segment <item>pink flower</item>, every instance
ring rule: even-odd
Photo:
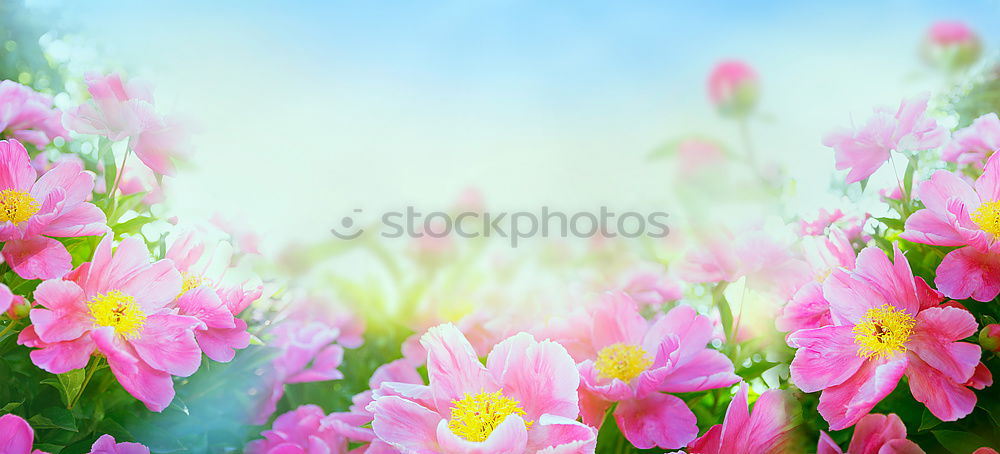
[[[981,50],[980,40],[976,33],[964,23],[959,21],[938,21],[929,28],[922,49],[922,53],[927,62],[948,70],[958,70],[973,64],[979,57]]]
[[[853,269],[856,257],[853,247],[844,232],[835,227],[829,231],[829,235],[825,237],[814,236],[803,238],[803,247],[807,261],[811,265],[815,279],[799,288],[782,310],[775,322],[777,329],[784,332],[793,332],[800,329],[815,328],[831,324],[832,320],[828,303],[823,295],[822,284],[833,270],[840,268]]]
[[[787,452],[793,426],[789,414],[786,394],[779,390],[767,390],[757,399],[752,412],[749,411],[748,398],[748,387],[746,383],[742,383],[739,390],[729,406],[722,424],[714,425],[701,437],[693,441],[687,448],[689,454],[758,454]]]
[[[39,367],[51,373],[58,374],[85,367],[93,354],[98,353],[106,358],[112,372],[126,390],[153,411],[162,411],[172,401],[174,394],[172,375],[189,377],[198,369],[201,361],[201,351],[194,339],[194,332],[204,324],[196,318],[177,314],[177,310],[167,307],[181,291],[182,277],[168,259],[150,263],[147,248],[141,240],[127,237],[112,254],[112,240],[109,234],[98,245],[92,261],[82,265],[62,279],[44,281],[35,289],[34,296],[40,306],[30,311],[31,326],[22,331],[18,341],[22,345],[39,348],[30,353],[31,360]]]
[[[288,320],[278,325],[272,333],[273,339],[269,344],[280,352],[272,363],[270,372],[265,379],[265,386],[269,389],[260,403],[251,421],[255,424],[264,424],[274,412],[278,402],[284,394],[284,384],[301,383],[341,379],[344,375],[338,370],[343,358],[343,347],[334,343],[339,334],[338,330],[322,323]]]
[[[991,156],[995,151],[1000,150],[1000,121],[996,113],[991,112],[975,119],[970,126],[954,132],[951,139],[942,152],[942,160],[963,164],[970,164],[980,169],[983,162]]]
[[[251,230],[247,229],[245,225],[236,223],[224,217],[221,214],[217,213],[212,216],[210,222],[217,227],[231,236],[239,251],[246,254],[260,254],[259,245],[260,239],[257,233]]]
[[[711,101],[723,115],[738,116],[744,116],[750,112],[756,104],[759,93],[759,83],[757,74],[749,64],[738,60],[727,60],[719,63],[714,67],[708,79],[708,93]]]
[[[876,108],[874,114],[862,128],[840,129],[830,133],[823,140],[824,145],[833,148],[835,152],[836,166],[838,170],[850,169],[846,179],[847,184],[865,180],[890,159],[890,152],[894,150],[899,152],[928,150],[942,145],[947,138],[947,130],[939,126],[935,120],[925,115],[929,97],[925,96],[915,99],[902,101],[899,108],[894,114],[886,108]]]
[[[246,452],[250,454],[316,453],[331,453],[346,454],[348,450],[348,441],[336,428],[325,421],[326,416],[321,408],[315,405],[303,405],[294,410],[279,416],[275,421],[271,429],[261,433],[264,439],[250,442],[246,448]]]
[[[0,141],[0,241],[5,243],[2,252],[4,261],[21,277],[27,279],[48,279],[61,277],[71,269],[71,256],[63,244],[50,237],[72,237],[103,234],[107,229],[103,212],[94,205],[84,201],[91,196],[95,178],[93,173],[84,171],[81,162],[64,161],[37,179],[26,150],[17,140]]]
[[[657,446],[668,449],[683,447],[697,436],[698,430],[695,416],[681,398],[665,393],[693,392],[729,386],[739,381],[730,360],[720,352],[705,347],[713,335],[711,321],[688,306],[678,306],[650,322],[643,318],[631,298],[621,293],[608,293],[594,310],[589,336],[592,342],[593,353],[578,365],[582,382],[580,393],[584,423],[600,426],[608,406],[617,401],[614,416],[619,429],[632,444],[641,449],[648,449]]]
[[[172,259],[183,278],[182,293],[175,302],[180,314],[194,316],[203,322],[203,326],[195,332],[196,339],[203,352],[211,359],[221,362],[231,361],[235,355],[235,350],[246,348],[250,341],[246,322],[237,316],[262,294],[261,285],[246,290],[247,283],[231,283],[224,280],[230,264],[231,249],[225,242],[210,242],[206,237],[195,232],[183,233],[166,251],[166,258]]]
[[[39,450],[31,450],[34,439],[34,432],[30,425],[22,418],[13,414],[0,415],[0,453],[7,454],[48,454]],[[115,439],[109,435],[102,435],[92,446],[89,454],[150,454],[149,448],[137,443],[115,443]]]
[[[549,341],[538,342],[530,334],[520,333],[497,344],[487,357],[485,366],[480,362],[471,345],[454,325],[444,324],[430,329],[421,341],[428,352],[427,363],[429,386],[384,382],[374,394],[374,401],[367,407],[374,415],[372,426],[375,434],[385,442],[405,452],[426,452],[532,453],[544,450],[579,453],[593,453],[596,446],[596,430],[576,421],[579,413],[577,390],[579,379],[572,359],[559,344]]]
[[[134,81],[126,82],[118,73],[105,76],[90,73],[84,77],[94,102],[81,105],[68,112],[65,120],[68,128],[83,134],[101,135],[115,141],[129,139],[131,148],[139,159],[156,173],[171,175],[176,171],[174,161],[183,158],[187,151],[186,132],[177,119],[159,116],[155,110],[152,91],[149,86]]]
[[[869,414],[861,419],[857,424],[846,454],[924,454],[923,450],[913,442],[906,439],[907,431],[905,426],[898,416],[894,414],[885,415],[879,414]],[[826,432],[821,431],[816,454],[845,454]]]
[[[1000,243],[995,240],[1000,233],[1000,155],[994,155],[988,160],[983,174],[971,185],[957,175],[943,170],[938,171],[918,186],[917,193],[926,208],[918,211],[907,219],[904,232],[899,236],[909,241],[937,246],[960,247],[946,255],[937,269],[935,284],[947,297],[959,299],[972,298],[978,301],[991,301],[1000,292]]]
[[[0,81],[0,133],[7,137],[30,143],[41,150],[57,137],[68,138],[68,134],[61,124],[62,113],[52,107],[53,101],[51,97],[37,92],[28,87],[9,80]]]
[[[981,353],[979,346],[960,341],[976,332],[977,325],[973,315],[963,309],[941,305],[942,296],[913,275],[905,258],[895,246],[893,262],[879,248],[869,247],[860,252],[854,271],[836,269],[823,284],[823,294],[830,304],[832,324],[818,328],[800,330],[788,336],[787,343],[797,350],[790,367],[793,383],[805,392],[822,391],[817,409],[835,431],[854,425],[894,389],[902,376],[907,375],[911,392],[916,400],[925,404],[932,414],[943,421],[954,421],[971,413],[977,398],[968,387],[975,374]],[[986,376],[977,385],[992,379]]]

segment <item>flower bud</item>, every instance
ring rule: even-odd
[[[982,348],[989,351],[1000,352],[1000,324],[991,324],[984,327],[981,331],[979,337],[979,342]]]
[[[709,98],[723,116],[744,117],[752,111],[757,102],[759,91],[759,83],[757,74],[751,66],[739,60],[728,60],[717,64],[710,74],[708,81]]]
[[[963,22],[955,21],[940,21],[933,24],[928,31],[922,46],[922,54],[924,59],[932,65],[950,71],[961,70],[971,65],[977,61],[981,53],[981,45],[980,40],[976,33]]]

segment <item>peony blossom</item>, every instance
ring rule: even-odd
[[[98,245],[92,261],[82,265],[62,279],[45,280],[35,289],[34,296],[40,306],[30,311],[31,325],[21,332],[18,343],[35,348],[30,354],[32,362],[48,372],[59,374],[86,367],[92,355],[98,354],[106,359],[113,374],[127,391],[145,404],[152,411],[161,412],[174,398],[173,376],[190,376],[200,367],[201,351],[195,341],[194,332],[204,326],[198,318],[178,314],[176,309],[166,307],[181,293],[182,277],[168,259],[150,263],[145,243],[135,238],[125,238],[112,253],[112,240],[109,234]]]
[[[113,141],[129,140],[131,149],[141,161],[153,171],[160,174],[173,175],[175,171],[175,161],[183,158],[187,153],[186,132],[178,120],[156,114],[151,86],[134,81],[127,81],[117,74],[103,76],[88,73],[84,78],[93,101],[67,112],[65,122],[68,128],[80,133],[104,136]]]
[[[894,414],[885,415],[879,414],[869,414],[861,419],[857,424],[846,454],[924,454],[923,450],[913,442],[906,439],[907,431],[905,426],[898,416]],[[821,432],[816,454],[845,454],[826,432]]]
[[[786,393],[779,390],[766,390],[756,401],[753,410],[749,412],[748,397],[749,390],[746,383],[742,383],[738,392],[728,407],[723,423],[713,426],[702,436],[691,443],[686,450],[690,454],[758,454],[787,452],[793,426],[789,413]]]
[[[3,80],[0,84],[0,135],[29,143],[40,149],[46,146],[57,137],[68,138],[68,132],[61,126],[62,113],[52,107],[53,101],[52,97],[37,92],[28,87],[10,80]]]
[[[717,64],[710,73],[708,80],[708,92],[710,100],[723,115],[741,117],[747,115],[755,107],[759,94],[759,81],[755,70],[748,64],[739,60],[726,60]]]
[[[548,450],[556,452],[593,453],[596,446],[596,430],[576,421],[579,414],[577,391],[579,377],[572,359],[561,345],[550,341],[537,341],[528,333],[520,333],[497,344],[487,357],[485,366],[480,362],[471,345],[454,325],[444,324],[430,329],[421,340],[428,353],[427,360],[428,385],[384,382],[373,395],[374,401],[367,407],[374,415],[372,429],[381,440],[405,452],[425,452],[532,453]]]
[[[951,140],[942,151],[942,159],[949,162],[972,165],[980,169],[984,162],[995,152],[1000,149],[1000,120],[996,113],[991,112],[975,119],[970,126],[954,132]]]
[[[582,383],[580,392],[584,423],[600,426],[606,411],[614,401],[618,403],[613,413],[616,422],[623,435],[636,447],[646,450],[655,446],[671,449],[683,447],[698,435],[696,417],[682,399],[667,393],[693,392],[729,386],[739,381],[730,360],[720,352],[705,347],[713,335],[710,320],[688,306],[678,306],[650,322],[642,317],[635,302],[624,293],[608,293],[594,310],[589,334],[592,344],[592,353],[578,365]]]
[[[245,449],[248,454],[318,453],[347,453],[348,440],[331,425],[325,422],[326,417],[322,409],[315,405],[303,405],[294,410],[279,416],[275,421],[270,430],[263,431],[261,435],[264,439],[250,442]]]
[[[61,277],[72,269],[71,256],[63,244],[51,237],[73,237],[103,234],[107,230],[105,214],[94,205],[85,201],[90,197],[95,177],[93,173],[83,170],[82,163],[75,161],[63,161],[36,180],[36,172],[31,165],[27,150],[16,140],[0,141],[0,242],[4,242],[2,253],[4,261],[21,277],[27,279],[49,279]]]
[[[979,346],[960,341],[976,332],[977,324],[971,313],[958,307],[941,305],[942,296],[912,274],[909,264],[895,245],[893,262],[879,248],[869,247],[860,252],[854,271],[838,269],[824,282],[823,293],[830,305],[832,325],[800,330],[787,336],[787,343],[797,350],[790,367],[792,382],[805,392],[822,391],[817,409],[835,431],[854,425],[896,387],[901,377],[906,374],[913,398],[925,404],[932,414],[943,421],[954,421],[969,414],[975,405],[976,397],[969,387],[980,389],[993,381],[984,367],[986,376],[976,377],[981,351]]]
[[[1000,244],[996,239],[1000,234],[1000,155],[993,155],[987,163],[982,175],[971,185],[956,174],[940,170],[918,186],[917,194],[926,207],[911,215],[906,221],[905,231],[899,236],[909,241],[937,246],[959,247],[946,255],[937,269],[935,283],[938,289],[950,298],[963,299],[970,298],[980,301],[990,301],[1000,294]]]
[[[853,269],[856,259],[856,254],[846,234],[834,226],[826,237],[813,236],[803,238],[803,244],[806,260],[812,268],[815,280],[808,282],[797,290],[775,321],[777,329],[784,332],[792,332],[801,329],[821,327],[832,323],[829,305],[822,293],[822,285],[833,270],[838,268]]]
[[[876,108],[873,115],[863,127],[837,130],[827,135],[823,141],[824,145],[833,148],[835,152],[836,166],[838,170],[850,169],[846,179],[848,184],[866,179],[890,159],[890,152],[919,151],[932,149],[942,145],[947,138],[947,130],[937,124],[935,120],[926,116],[928,97],[923,97],[902,101],[895,115],[887,108]]]
[[[32,450],[34,439],[34,432],[30,425],[22,418],[13,414],[0,415],[0,453],[7,454],[48,454],[39,450]],[[149,449],[138,443],[117,443],[111,435],[102,435],[92,446],[89,454],[150,454]]]
[[[970,66],[979,58],[981,51],[981,45],[979,37],[968,25],[960,21],[945,21],[937,21],[928,29],[922,48],[922,54],[927,62],[944,69],[954,71]]]

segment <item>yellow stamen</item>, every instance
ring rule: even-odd
[[[179,297],[189,291],[202,285],[209,284],[210,282],[208,279],[198,275],[190,274],[186,272],[182,272],[183,281],[182,285],[182,289],[178,296]]]
[[[971,219],[981,230],[990,234],[994,237],[1000,237],[1000,201],[989,201],[984,203],[971,214]]]
[[[36,200],[28,193],[11,189],[0,190],[0,222],[11,222],[16,224],[26,221],[39,211],[40,206]]]
[[[905,344],[910,338],[916,320],[904,311],[887,304],[875,308],[869,309],[861,320],[852,330],[855,335],[855,343],[859,346],[857,355],[867,358],[885,358],[906,350]]]
[[[479,442],[485,441],[494,430],[511,414],[517,414],[523,418],[526,414],[519,402],[503,395],[501,390],[491,393],[482,392],[475,394],[465,393],[464,398],[452,401],[451,414],[448,425],[452,432],[468,441]],[[525,421],[526,428],[530,429],[533,422]]]
[[[628,382],[650,367],[653,361],[640,346],[617,343],[600,349],[595,366],[599,376],[605,378],[617,378],[623,381]]]
[[[96,325],[101,326],[112,326],[117,334],[130,339],[136,338],[141,334],[146,316],[141,310],[133,297],[117,290],[113,290],[103,294],[99,294],[92,298],[87,304]]]

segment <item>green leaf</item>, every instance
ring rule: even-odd
[[[942,445],[954,454],[968,454],[983,446],[988,446],[987,442],[978,436],[970,432],[943,430],[937,430],[931,432],[938,441]]]
[[[98,154],[103,164],[104,170],[105,191],[110,191],[114,184],[115,179],[117,175],[117,169],[110,140],[103,137],[99,139]],[[114,194],[106,193],[106,197],[112,198]],[[111,207],[109,206],[106,214],[109,212]]]
[[[15,409],[19,407],[23,404],[23,400],[19,402],[10,402],[5,405],[2,407],[0,407],[0,413],[4,414],[9,413],[10,413]]]
[[[49,407],[44,409],[39,413],[28,419],[28,422],[36,429],[60,429],[74,432],[78,431],[75,419],[70,411],[61,407]]]
[[[147,193],[145,192],[136,193],[127,195],[118,198],[116,206],[112,214],[109,218],[109,222],[115,222],[131,210],[133,210],[140,205],[143,199]]]
[[[934,428],[942,422],[932,414],[926,409],[925,409],[922,415],[921,421],[918,430],[922,431]]]
[[[57,376],[62,388],[64,400],[64,404],[68,405],[71,398],[77,396],[82,390],[86,376],[85,369],[77,369],[59,375]]]
[[[154,218],[146,216],[138,216],[113,226],[112,229],[116,238],[118,238],[126,234],[133,234],[138,233],[143,226],[155,220]]]
[[[781,363],[764,360],[759,362],[754,363],[749,366],[736,371],[736,374],[742,377],[746,380],[751,380],[760,376],[765,372],[778,365]]]
[[[903,221],[899,219],[890,218],[886,217],[877,217],[876,219],[885,225],[889,228],[896,230],[905,230],[905,225]]]
[[[906,170],[905,170],[903,183],[904,187],[904,199],[908,201],[908,200],[912,198],[912,187],[914,174],[916,170],[917,164],[917,157],[910,157],[908,163]]]

